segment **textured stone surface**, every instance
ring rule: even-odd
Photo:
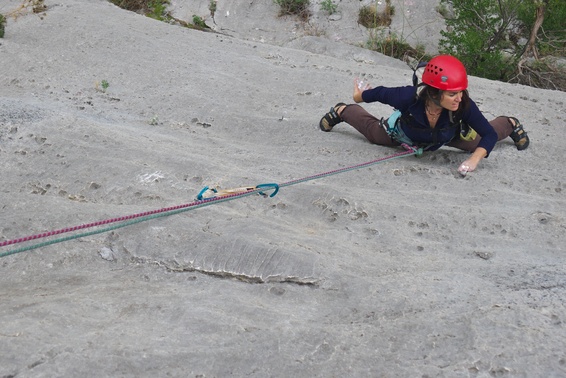
[[[531,137],[531,148],[518,153],[511,140],[501,142],[476,171],[461,179],[456,170],[467,154],[447,148],[418,158],[407,157],[282,188],[275,197],[250,196],[178,213],[0,258],[0,376],[34,377],[38,376],[329,377],[410,377],[565,376],[565,237],[566,219],[563,141],[565,93],[470,78],[471,94],[489,119],[505,113],[520,117]],[[324,37],[308,36],[271,45],[245,35],[240,38],[185,29],[121,10],[105,1],[66,0],[49,2],[46,15],[28,14],[8,21],[5,38],[0,41],[0,172],[0,241],[190,203],[204,186],[229,188],[275,182],[283,183],[388,156],[399,150],[371,145],[349,127],[341,124],[328,134],[317,129],[320,117],[336,102],[350,100],[353,75],[362,75],[373,85],[409,85],[411,72],[403,63]],[[273,21],[274,4],[248,0],[250,7],[265,7],[265,18]],[[363,105],[381,117],[392,112],[386,105]],[[282,38],[292,19],[272,25]],[[219,8],[235,14],[242,9],[219,1]],[[5,12],[20,2],[1,0],[0,11]],[[103,93],[102,79],[110,84]]]

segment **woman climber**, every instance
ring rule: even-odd
[[[353,100],[357,103],[365,102],[369,103],[377,101],[394,107],[397,111],[386,120],[376,118],[359,105],[353,104],[338,103],[323,116],[319,125],[322,130],[328,132],[336,125],[343,121],[354,127],[371,143],[387,146],[396,146],[404,144],[421,148],[425,151],[434,151],[444,145],[471,152],[471,156],[459,166],[458,171],[463,175],[476,169],[480,160],[488,156],[496,142],[504,139],[510,136],[519,151],[528,148],[529,140],[527,133],[517,118],[504,116],[498,117],[488,122],[472,99],[467,94],[468,81],[465,66],[456,58],[449,55],[438,55],[426,64],[422,77],[422,83],[417,86],[410,86],[390,88],[381,86],[373,88],[366,84],[365,86],[356,78],[354,82]]]

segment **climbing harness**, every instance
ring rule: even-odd
[[[54,244],[110,231],[156,218],[170,216],[191,210],[256,194],[266,197],[268,196],[265,192],[272,190],[268,197],[276,196],[280,188],[345,172],[359,169],[390,160],[413,155],[419,156],[423,153],[422,148],[413,147],[402,143],[405,151],[371,161],[310,176],[280,184],[272,183],[261,184],[253,186],[222,190],[205,187],[198,193],[196,201],[186,204],[109,219],[61,229],[0,242],[0,247],[3,247],[86,229],[106,225],[107,227],[96,230],[81,233],[46,241],[28,246],[10,250],[0,253],[0,258]]]
[[[385,120],[382,119],[381,122],[387,133],[392,139],[402,144],[412,145],[414,144],[411,139],[407,137],[400,124],[400,121],[402,116],[402,112],[396,109],[391,116]]]

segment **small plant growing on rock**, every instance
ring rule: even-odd
[[[6,20],[4,16],[1,13],[0,15],[0,38],[2,38],[4,37],[5,29]]]
[[[337,9],[337,4],[335,4],[333,0],[323,0],[321,4],[322,9],[326,11],[331,15],[335,13]]]
[[[169,0],[109,0],[110,2],[123,9],[127,10],[141,13],[149,17],[162,21],[167,21],[170,17],[167,11],[167,7],[170,3]]]
[[[303,20],[307,20],[309,18],[310,14],[309,10],[310,0],[273,0],[276,4],[280,6],[280,11],[279,16],[292,15],[296,15]]]
[[[210,0],[209,6],[209,10],[212,18],[214,19],[215,13],[217,9],[217,0]]]
[[[167,5],[169,5],[169,1],[161,0],[163,1],[154,1],[150,4],[151,6],[148,15],[150,17],[160,21],[167,21],[169,17],[169,15],[167,9]]]
[[[406,42],[403,38],[398,37],[395,33],[387,33],[383,30],[378,31],[370,31],[370,38],[366,44],[366,48],[400,60],[405,60],[410,57],[417,60],[424,61],[431,59],[433,57],[426,54],[424,45],[418,45],[414,48]]]
[[[102,91],[105,93],[109,86],[109,84],[107,80],[102,80],[101,83]]]
[[[377,10],[377,3],[375,4],[363,6],[360,9],[358,16],[358,23],[368,28],[374,28],[388,26],[391,24],[391,19],[395,12],[395,8],[391,4],[391,0],[386,0],[385,8],[382,12]]]
[[[42,20],[43,18],[44,13],[49,8],[44,4],[44,0],[21,0],[21,4],[14,10],[4,14],[4,22],[6,18],[11,18],[15,19],[26,14],[30,11],[36,14],[42,13],[43,15],[39,15]]]
[[[200,29],[204,29],[208,28],[203,18],[199,16],[195,15],[193,15],[192,22],[192,24],[196,27]]]
[[[148,124],[152,126],[156,126],[160,124],[161,123],[157,115],[155,115],[149,120]]]
[[[95,89],[104,93],[105,93],[109,86],[109,82],[107,80],[103,80],[100,82],[95,82]]]
[[[303,25],[304,33],[305,36],[318,36],[318,37],[326,35],[326,31],[321,27],[317,24],[310,24],[309,22],[305,22]]]
[[[205,22],[203,18],[199,16],[193,15],[192,23],[176,18],[166,9],[170,4],[170,0],[107,0],[115,5],[123,9],[136,12],[155,19],[173,24],[177,24],[189,28],[204,31],[210,31],[211,29]],[[209,7],[213,21],[216,10],[217,0],[210,0]]]
[[[32,7],[32,11],[35,13],[39,13],[43,12],[47,10],[47,6],[44,4],[44,0],[32,0],[31,3]]]

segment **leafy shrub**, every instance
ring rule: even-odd
[[[564,56],[566,52],[566,30],[563,25],[566,14],[566,2],[562,0],[528,1],[518,0],[494,1],[490,0],[441,0],[441,4],[451,7],[454,15],[446,19],[447,31],[441,31],[442,37],[439,44],[440,52],[456,55],[465,64],[469,74],[493,80],[519,83],[542,88],[566,90],[566,75],[558,60],[551,58]],[[536,38],[530,39],[535,29],[537,33]],[[542,26],[536,23],[542,21]]]
[[[543,32],[539,33],[538,44],[538,52],[543,56],[553,55],[556,56],[566,56],[566,29],[564,21],[566,18],[566,2],[563,0],[549,0],[546,9],[542,26]],[[531,1],[524,1],[518,6],[517,16],[518,20],[524,25],[524,29],[529,31],[532,30],[535,20],[533,16],[536,11],[536,3]]]
[[[465,65],[469,74],[495,80],[507,80],[512,69],[510,63],[502,52],[508,47],[508,42],[505,37],[505,30],[511,23],[513,19],[513,8],[505,9],[491,0],[458,0],[453,3],[446,0],[442,0],[442,4],[449,4],[453,6],[455,17],[446,19],[447,31],[441,31],[442,37],[439,44],[440,52],[457,56]],[[512,0],[516,3],[519,0]]]

